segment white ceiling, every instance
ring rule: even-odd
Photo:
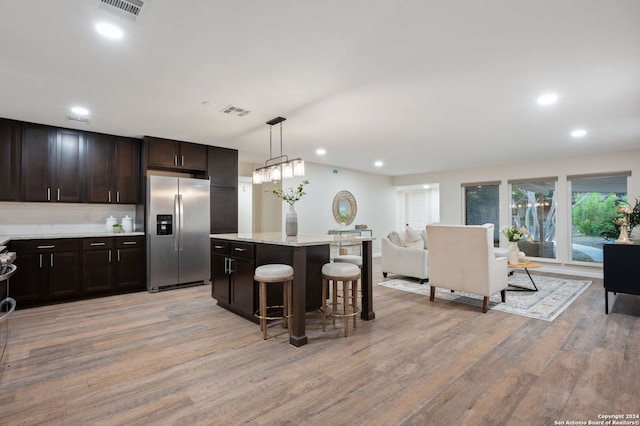
[[[352,0],[188,1],[146,0],[137,23],[118,18],[99,7],[100,0],[0,1],[0,113],[2,117],[127,136],[150,135],[239,149],[241,161],[263,163],[269,156],[269,127],[265,122],[279,115],[288,118],[283,124],[284,154],[314,162],[389,175],[396,175],[631,149],[640,148],[640,0],[397,0]],[[120,42],[105,40],[94,31],[94,23],[107,20],[120,25],[126,34]],[[84,105],[92,111],[89,125],[65,120],[72,105]],[[555,90],[560,96],[558,104],[544,108],[535,103],[538,94]],[[252,111],[245,117],[230,116],[219,111],[229,104]],[[580,140],[571,139],[569,132],[581,126],[590,132]],[[279,155],[279,134],[274,127],[274,156]],[[324,158],[314,154],[318,147],[327,149]],[[374,160],[384,160],[383,168],[374,168]]]

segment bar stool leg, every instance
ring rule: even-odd
[[[267,315],[267,299],[266,282],[260,282],[259,285],[260,314],[261,317],[260,322],[260,327],[263,332],[263,339],[266,340],[267,338],[267,321],[265,318]]]
[[[327,292],[329,284],[328,280],[327,280],[323,278],[322,281],[322,332],[326,331],[326,324],[327,304],[326,302],[327,298]]]
[[[358,291],[358,280],[353,280],[351,284],[352,286],[352,308],[354,313],[357,312],[358,298],[357,299]],[[357,315],[353,315],[353,325],[354,329],[356,328],[357,320]]]
[[[292,281],[288,281],[285,285],[287,295],[285,301],[286,299],[286,314],[288,318],[286,319],[289,336],[291,336],[292,332],[292,328],[291,319],[293,314],[292,291]]]
[[[341,283],[343,283],[343,311],[344,319],[345,337],[348,337],[348,335],[349,317],[347,316],[349,304],[349,293],[348,289],[349,281],[345,280]]]
[[[337,292],[338,284],[337,280],[332,280],[332,323],[335,327],[335,317],[333,314],[338,311],[337,310]]]

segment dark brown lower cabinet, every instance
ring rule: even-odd
[[[136,236],[134,237],[114,237],[115,243],[115,292],[138,291],[143,291],[146,287],[146,277],[145,236]]]
[[[90,294],[112,291],[114,282],[113,265],[113,238],[107,237],[105,238],[87,238],[83,239],[82,269],[83,273],[83,293]]]
[[[211,249],[212,257],[211,261],[212,275],[212,297],[216,299],[219,305],[254,322],[258,322],[254,315],[257,308],[257,298],[256,287],[253,279],[255,268],[254,249],[256,244],[240,242],[231,242],[213,239]]]
[[[17,253],[16,263],[18,270],[12,278],[11,285],[11,291],[19,307],[23,304],[41,304],[78,297],[81,293],[81,240],[75,239],[53,239],[51,240],[22,240],[11,242],[11,250]]]
[[[16,240],[10,242],[10,250],[16,252],[17,256],[15,263],[18,267],[18,271],[11,279],[11,292],[17,303],[18,308],[48,304],[52,303],[133,291],[143,291],[145,287],[145,265],[144,236],[114,237],[77,239],[78,238],[41,240]]]

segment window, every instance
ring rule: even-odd
[[[486,223],[490,223],[494,224],[494,244],[499,245],[499,183],[493,182],[479,184],[463,184],[464,189],[465,221],[465,225],[481,225]]]
[[[619,235],[619,228],[614,224],[618,216],[616,211],[619,203],[627,201],[627,177],[631,173],[619,173],[621,174],[569,176],[571,188],[571,260],[598,263],[602,263],[603,253],[603,245],[610,239],[616,239]]]
[[[533,242],[522,241],[518,242],[519,249],[529,257],[550,258],[556,258],[556,193],[555,189],[557,178],[542,178],[538,180],[518,181],[510,181],[512,198],[511,207],[512,225],[519,228],[523,226],[530,230]]]

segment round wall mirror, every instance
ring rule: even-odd
[[[333,213],[335,220],[339,223],[343,222],[347,225],[351,224],[355,219],[357,212],[357,206],[355,198],[349,191],[340,191],[335,196],[333,202]]]

